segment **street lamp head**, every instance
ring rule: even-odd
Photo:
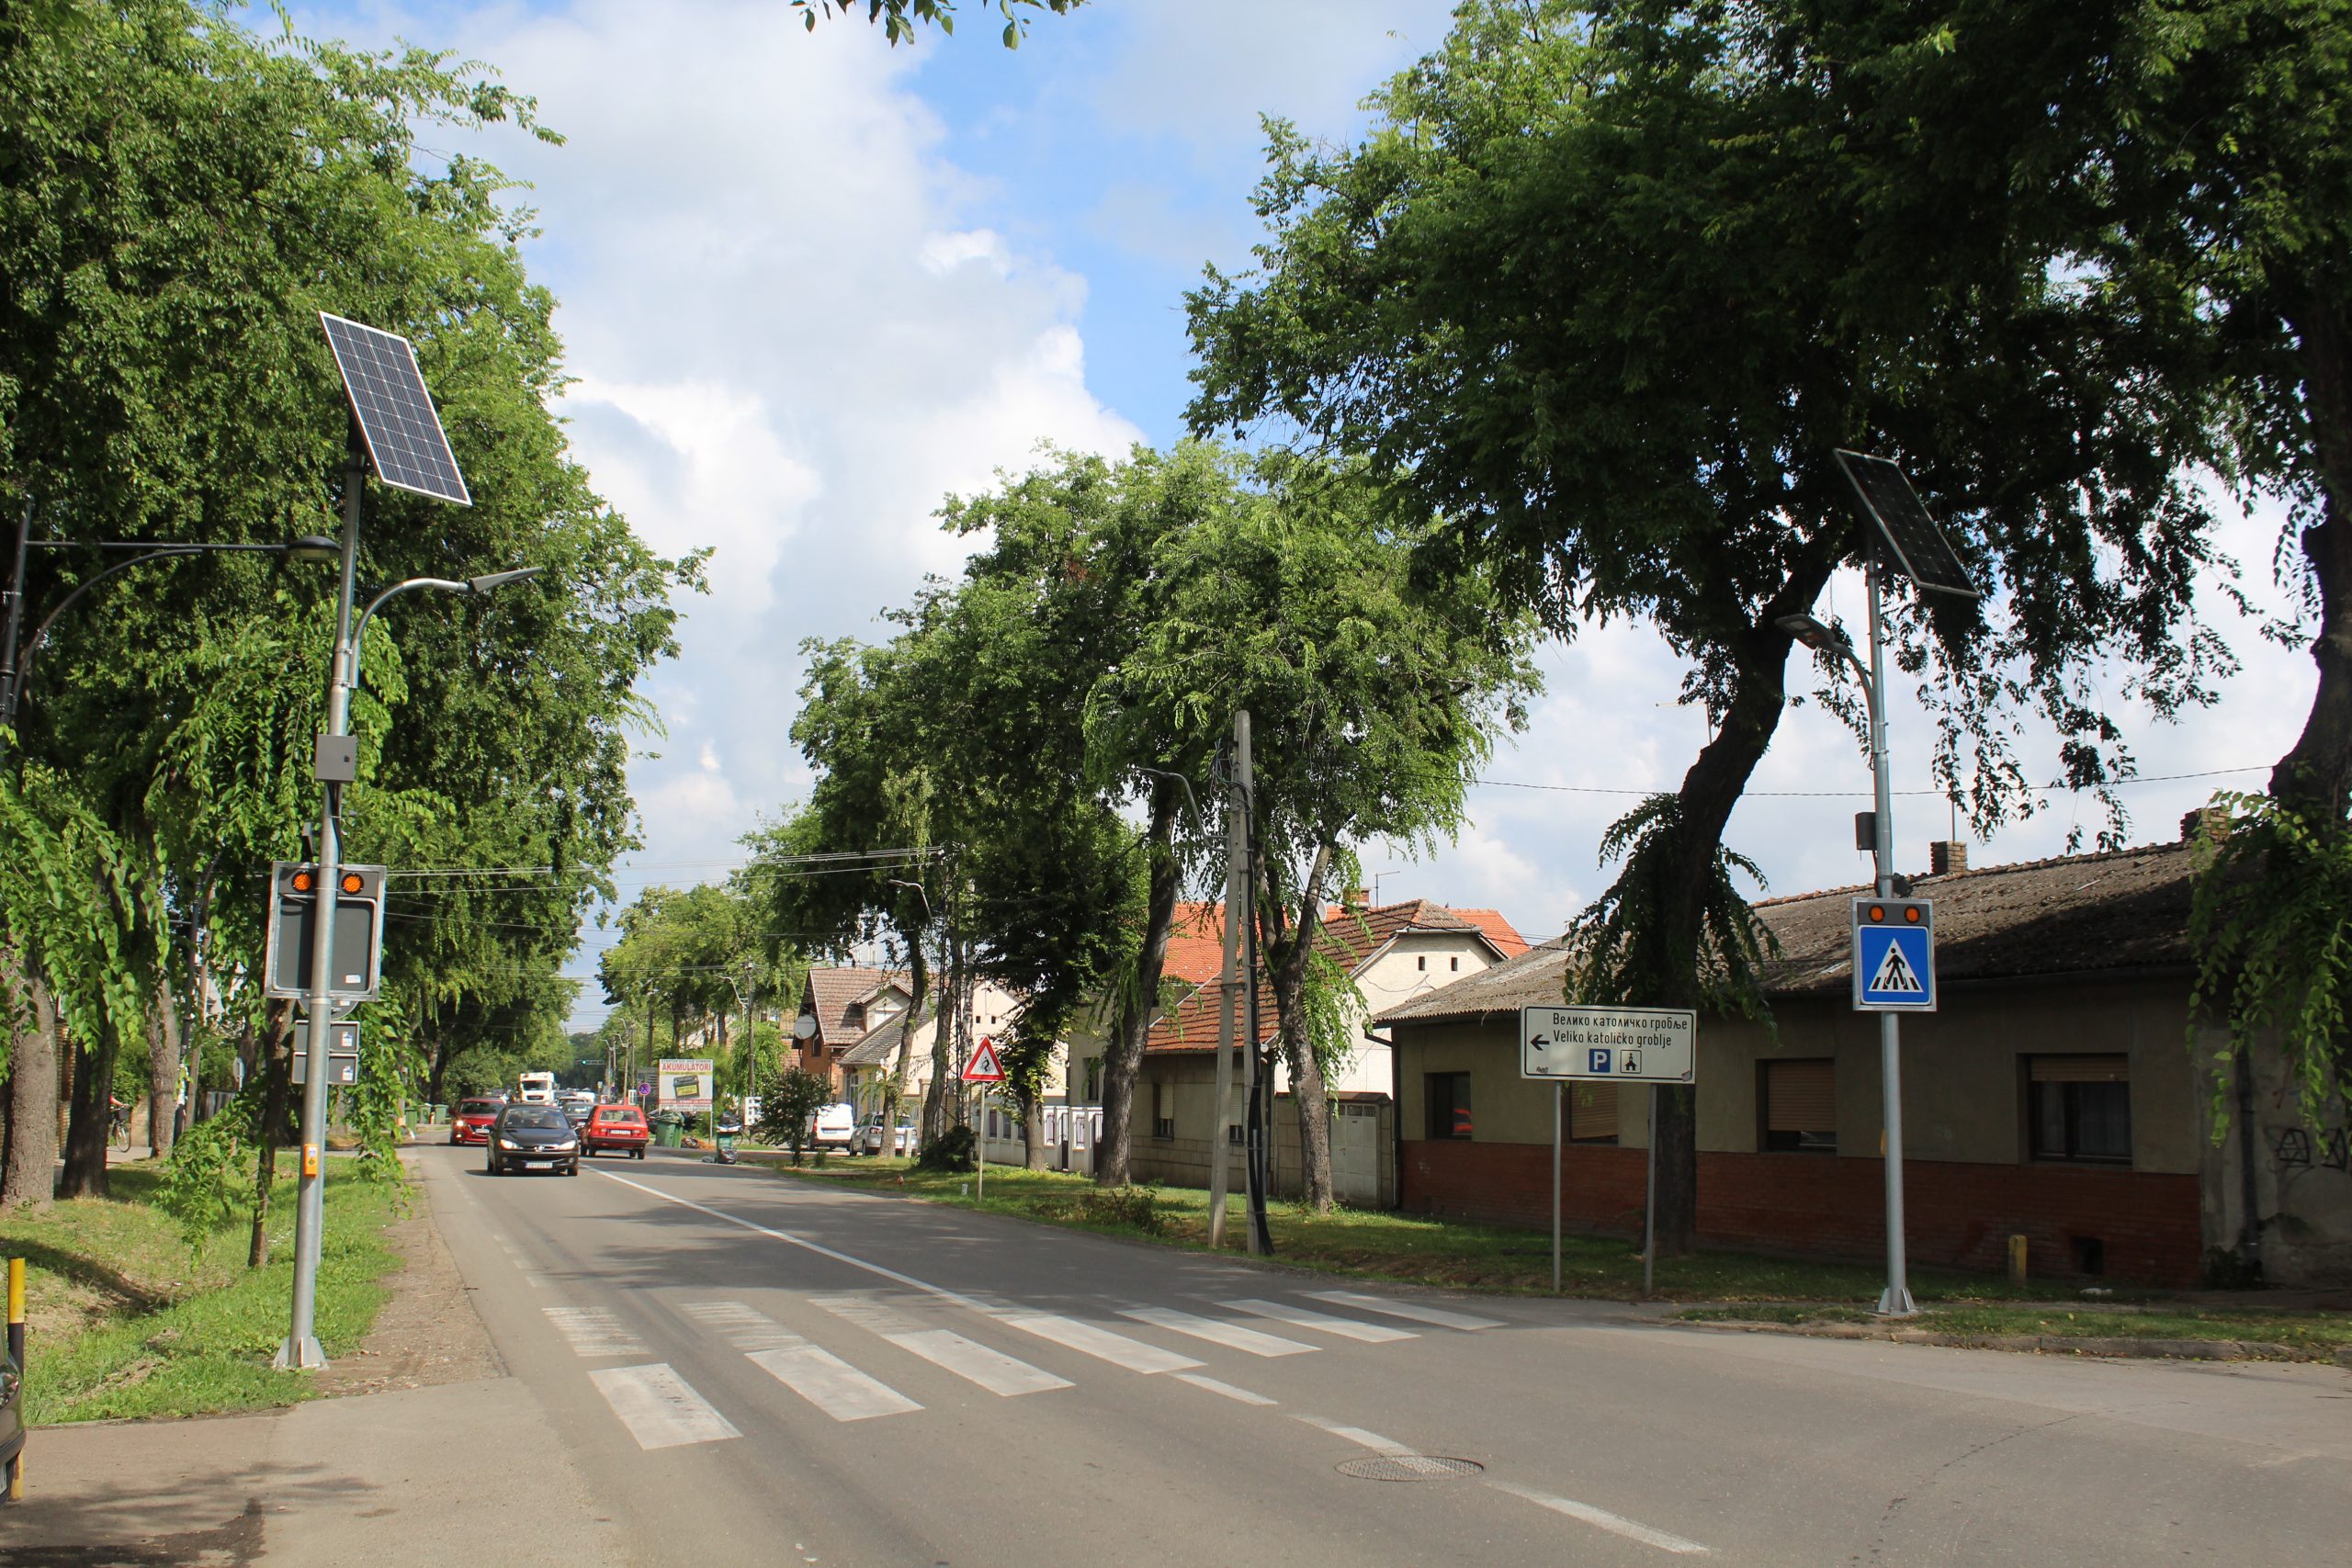
[[[532,578],[539,574],[544,569],[538,566],[534,566],[476,576],[466,581],[466,590],[469,593],[481,594],[508,584]]]
[[[1850,645],[1842,630],[1827,626],[1810,614],[1799,613],[1779,617],[1775,623],[1779,628],[1790,634],[1796,641],[1815,651],[1837,652],[1846,650]]]
[[[341,547],[336,539],[322,535],[310,535],[288,539],[281,547],[286,558],[291,560],[311,563],[334,561],[340,558]]]

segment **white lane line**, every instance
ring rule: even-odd
[[[792,1347],[806,1341],[745,1303],[734,1301],[705,1301],[679,1303],[679,1310],[706,1328],[720,1334],[733,1347],[747,1353]]]
[[[1204,1362],[1080,1321],[1049,1314],[1018,1313],[1001,1316],[1000,1321],[1052,1342],[1146,1375],[1199,1368]]]
[[[1174,1375],[1177,1380],[1244,1404],[1260,1406],[1272,1406],[1277,1404],[1274,1400],[1204,1375],[1187,1372],[1179,1372]]]
[[[1001,1396],[1015,1396],[1075,1386],[1066,1380],[948,1330],[920,1330],[882,1335],[889,1342]]]
[[[1318,1347],[1265,1333],[1240,1324],[1207,1318],[1167,1308],[1122,1309],[1123,1316],[1255,1355],[1268,1358],[1316,1352]]]
[[[1499,1321],[1419,1304],[1396,1302],[1350,1291],[1304,1292],[1311,1299],[1396,1317],[1469,1332],[1505,1325]]]
[[[1389,1457],[1416,1457],[1418,1450],[1380,1435],[1360,1427],[1340,1424],[1310,1415],[1297,1415],[1294,1418]]]
[[[594,1370],[589,1377],[644,1450],[732,1438],[741,1434],[688,1385],[665,1362],[642,1366]]]
[[[1555,1512],[1670,1553],[1687,1555],[1710,1555],[1710,1549],[1700,1543],[1639,1523],[1600,1508],[1511,1483],[1488,1477],[1486,1484]]]
[[[1306,1328],[1316,1329],[1369,1343],[1387,1342],[1418,1337],[1416,1332],[1365,1323],[1256,1298],[1223,1302],[1223,1306]]]
[[[921,1410],[922,1406],[819,1347],[804,1344],[797,1347],[753,1353],[748,1358],[836,1421],[850,1422]]]
[[[643,1355],[647,1348],[639,1337],[611,1314],[598,1310],[548,1305],[541,1311],[576,1355],[586,1358]]]

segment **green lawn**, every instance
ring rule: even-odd
[[[1363,1278],[1505,1292],[1550,1293],[1551,1247],[1548,1234],[1422,1216],[1340,1209],[1318,1218],[1292,1204],[1277,1203],[1268,1215],[1277,1258],[1283,1262]],[[1108,1203],[1085,1176],[990,1167],[984,1206],[972,1193],[972,1175],[919,1172],[904,1158],[836,1158],[783,1175],[904,1195],[1195,1248],[1206,1248],[1206,1193],[1199,1189],[1141,1187],[1128,1205]],[[1658,1264],[1655,1292],[1669,1299],[1874,1303],[1883,1280],[1875,1268],[1711,1252]],[[1635,1246],[1623,1239],[1570,1235],[1563,1243],[1564,1290],[1575,1296],[1626,1300],[1642,1294],[1642,1264]],[[1919,1299],[1943,1301],[2046,1299],[2049,1284],[2015,1287],[2000,1277],[1916,1270],[1910,1283]],[[1225,1247],[1243,1250],[1238,1200],[1230,1205]]]
[[[259,1272],[246,1269],[243,1224],[220,1231],[193,1258],[173,1221],[151,1205],[160,1168],[142,1163],[109,1171],[110,1198],[58,1202],[47,1213],[0,1214],[0,1256],[28,1259],[27,1420],[36,1425],[118,1417],[191,1415],[294,1403],[315,1392],[302,1375],[271,1371],[269,1359],[286,1332],[290,1299],[295,1181],[282,1179],[272,1195],[273,1262]],[[315,1324],[330,1358],[357,1348],[388,1292],[382,1281],[400,1266],[381,1233],[397,1215],[400,1190],[387,1184],[348,1179],[339,1159],[329,1164]]]

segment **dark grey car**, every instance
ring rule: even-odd
[[[542,1103],[517,1103],[505,1106],[491,1130],[486,1167],[490,1175],[501,1175],[537,1164],[547,1164],[571,1176],[577,1176],[580,1167],[580,1144],[578,1133],[559,1107]]]

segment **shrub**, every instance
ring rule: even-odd
[[[969,1126],[955,1126],[938,1138],[923,1145],[917,1156],[916,1165],[919,1169],[929,1171],[967,1171],[976,1168],[974,1134]]]

